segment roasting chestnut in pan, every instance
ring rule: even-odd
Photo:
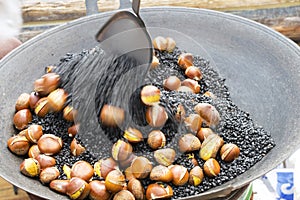
[[[240,150],[238,146],[232,143],[227,143],[229,144],[224,144],[221,148],[220,153],[222,161],[223,159],[226,162],[231,162],[237,158],[238,158],[239,154],[240,154]]]
[[[148,200],[163,199],[167,199],[172,197],[173,195],[173,191],[172,187],[166,184],[158,182],[159,183],[155,183],[148,185],[146,192],[146,199]]]
[[[151,85],[147,85],[143,87],[141,91],[141,98],[142,102],[146,105],[151,106],[158,103],[160,99],[160,90],[155,86]]]
[[[147,143],[151,148],[155,150],[165,146],[166,142],[166,138],[164,134],[164,133],[159,130],[154,130],[150,132],[148,136]]]
[[[106,189],[112,192],[112,193],[116,193],[122,190],[127,186],[125,177],[121,171],[116,169],[108,173],[108,174],[105,179],[105,183]]]
[[[70,180],[68,185],[66,189],[66,194],[72,199],[80,199],[80,200],[84,199],[89,195],[90,189],[90,185],[84,180],[80,178],[76,177],[75,177]]]
[[[117,161],[123,161],[127,159],[132,153],[132,147],[129,143],[122,141],[124,140],[119,140],[113,145],[112,150],[112,157]]]
[[[110,192],[106,189],[104,180],[103,181],[94,180],[89,183],[90,187],[89,199],[96,200],[109,200],[111,196]]]
[[[29,108],[30,100],[30,95],[27,93],[22,93],[18,98],[15,105],[15,109],[18,111],[23,109],[27,109]]]
[[[94,173],[94,169],[91,164],[85,161],[78,161],[72,166],[71,170],[71,174],[70,172],[71,177],[78,177],[88,182],[92,177]]]
[[[118,169],[118,165],[114,159],[110,158],[105,158],[107,159],[102,159],[98,161],[94,164],[94,170],[95,174],[96,174],[100,177],[104,178],[105,179],[108,173],[116,169]]]
[[[143,179],[147,177],[150,173],[153,167],[151,163],[147,158],[140,156],[141,157],[137,157],[132,161],[131,165],[131,169],[132,173],[135,177],[139,179]]]
[[[15,126],[18,130],[22,130],[26,128],[30,121],[31,123],[32,119],[32,115],[29,109],[23,109],[18,111],[17,112],[14,116],[13,121],[13,122]]]

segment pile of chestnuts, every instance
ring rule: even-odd
[[[72,199],[83,199],[87,198],[95,200],[99,199],[104,200],[109,199],[120,200],[167,199],[173,196],[173,187],[189,184],[196,187],[200,185],[205,176],[211,178],[218,176],[220,172],[220,165],[216,158],[218,155],[225,162],[231,162],[238,158],[240,151],[239,147],[232,143],[225,143],[221,136],[214,132],[214,127],[218,125],[221,119],[218,111],[212,104],[200,102],[193,108],[194,112],[188,115],[184,106],[179,103],[174,116],[169,115],[165,107],[160,104],[161,92],[159,88],[153,85],[146,85],[141,89],[140,98],[146,108],[145,117],[147,123],[154,129],[147,135],[146,142],[153,151],[154,163],[145,156],[136,156],[131,145],[144,141],[143,133],[134,127],[129,127],[124,131],[123,138],[114,143],[111,149],[111,157],[102,159],[92,164],[81,159],[71,166],[64,165],[63,172],[66,176],[66,180],[58,179],[61,171],[57,168],[54,156],[58,154],[63,146],[63,140],[52,134],[43,134],[43,126],[31,123],[34,114],[42,119],[48,114],[62,112],[64,120],[72,123],[68,130],[69,137],[73,138],[70,147],[70,151],[73,156],[78,156],[86,151],[84,145],[77,141],[75,137],[80,125],[75,123],[77,114],[76,109],[67,104],[68,94],[60,85],[60,76],[52,71],[49,65],[47,73],[34,82],[34,91],[30,94],[24,93],[19,96],[15,106],[16,112],[13,118],[13,123],[19,133],[8,139],[7,144],[10,151],[19,156],[26,156],[25,160],[20,165],[21,173],[29,177],[38,177],[42,184],[47,185],[56,192],[67,195]],[[199,82],[203,76],[200,68],[195,66],[193,55],[189,53],[182,53],[176,62],[185,75],[185,80],[181,80],[175,76],[170,76],[161,83],[165,90],[197,94],[201,91]],[[101,109],[99,120],[103,126],[115,127],[124,123],[126,110],[106,103]],[[161,130],[170,117],[175,119],[179,123],[183,123],[188,131],[177,139],[179,152],[174,149],[166,146],[167,142],[166,136]],[[193,168],[189,170],[185,167],[174,163],[177,154],[188,154],[196,151],[204,162],[203,166],[200,166],[196,159],[193,159]],[[172,38],[165,38],[160,36],[153,39],[153,45],[156,50],[172,52],[177,45]],[[160,65],[158,58],[154,54],[151,66],[153,69]],[[150,185],[143,185],[141,180],[148,178],[152,181]],[[207,91],[204,95],[210,98],[216,98],[214,94]],[[102,181],[93,179],[94,175],[101,177]]]

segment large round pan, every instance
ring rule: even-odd
[[[251,114],[257,124],[261,125],[270,132],[276,143],[276,147],[252,168],[236,178],[221,186],[212,189],[202,194],[185,198],[190,199],[209,198],[227,195],[233,191],[240,188],[274,168],[295,151],[300,141],[300,50],[298,46],[288,39],[266,27],[252,21],[228,14],[208,10],[181,8],[163,7],[142,9],[140,14],[148,27],[159,27],[177,31],[196,41],[192,42],[180,38],[176,38],[179,47],[187,50],[192,49],[197,53],[211,60],[221,75],[226,78],[233,100],[237,105]],[[66,198],[59,195],[42,186],[38,181],[27,178],[19,174],[19,166],[21,159],[11,154],[6,147],[6,141],[14,131],[12,124],[15,100],[21,92],[31,92],[33,81],[43,74],[44,67],[58,62],[59,58],[69,52],[77,52],[94,47],[96,43],[94,37],[98,30],[114,12],[109,12],[79,19],[46,32],[25,43],[0,62],[0,135],[1,139],[0,168],[0,175],[13,184],[29,192],[45,198],[54,199],[61,199]],[[159,33],[154,31],[159,29],[152,29],[151,35],[163,34],[167,36],[168,32]],[[200,43],[201,49],[195,44]]]

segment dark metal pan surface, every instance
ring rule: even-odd
[[[150,34],[154,36],[161,35],[168,36],[168,29],[182,33],[195,41],[194,43],[172,35],[176,40],[179,47],[196,54],[201,55],[211,61],[222,77],[225,77],[234,102],[242,109],[249,112],[257,124],[261,125],[270,132],[277,145],[271,152],[252,168],[236,178],[221,186],[212,189],[200,195],[186,198],[190,199],[209,198],[227,195],[233,191],[240,188],[274,168],[294,152],[300,143],[300,50],[298,46],[288,39],[274,31],[257,23],[232,15],[208,10],[164,7],[142,9],[140,13],[147,27],[157,27],[162,29],[150,29]],[[31,91],[34,80],[42,75],[44,67],[50,64],[58,63],[60,57],[69,52],[75,53],[94,47],[97,43],[94,38],[99,29],[115,11],[85,17],[55,28],[42,34],[23,44],[0,62],[0,136],[1,140],[0,167],[0,175],[15,185],[29,192],[45,198],[54,199],[67,199],[42,186],[38,181],[23,177],[19,172],[19,166],[21,159],[11,154],[6,147],[6,141],[13,132],[12,119],[14,112],[14,104],[19,94]],[[200,44],[202,48],[198,48],[196,43]]]

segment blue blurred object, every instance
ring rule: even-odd
[[[278,171],[277,174],[277,185],[276,190],[279,196],[278,199],[283,200],[293,200],[294,196],[294,175],[293,171]]]

